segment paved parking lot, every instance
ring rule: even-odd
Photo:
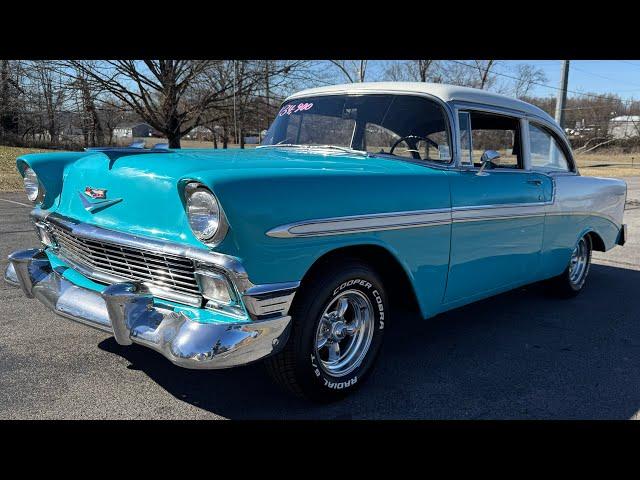
[[[271,383],[260,364],[226,371],[187,371],[174,366],[156,353],[138,346],[121,347],[108,335],[61,318],[44,308],[38,301],[25,299],[21,292],[0,281],[0,419],[169,418],[192,419],[454,419],[525,418],[546,419],[640,419],[640,179],[629,178],[628,208],[625,220],[629,225],[629,243],[606,254],[595,254],[588,287],[577,299],[566,301],[546,297],[541,286],[531,286],[449,312],[427,322],[400,311],[388,333],[376,373],[358,393],[342,402],[322,407],[289,397]],[[7,254],[16,249],[38,246],[36,236],[26,217],[29,211],[24,194],[0,194],[0,265],[4,272]]]

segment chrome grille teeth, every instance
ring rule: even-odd
[[[58,245],[60,254],[79,265],[129,280],[139,281],[179,293],[191,295],[199,295],[200,291],[195,275],[195,266],[191,260],[157,252],[131,248],[80,237],[56,225],[50,225],[53,237]]]

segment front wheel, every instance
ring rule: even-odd
[[[266,360],[267,369],[275,380],[289,391],[318,402],[329,402],[342,398],[360,386],[371,372],[382,341],[385,324],[388,320],[388,302],[382,283],[376,272],[363,262],[356,260],[341,261],[338,269],[326,266],[311,276],[301,288],[292,308],[292,333],[282,352]]]
[[[560,275],[551,279],[550,283],[553,293],[563,297],[572,297],[581,292],[584,287],[590,269],[592,250],[592,241],[588,234],[580,238],[572,253],[568,264],[564,272]]]

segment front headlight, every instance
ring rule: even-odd
[[[185,197],[188,220],[191,228],[198,239],[208,244],[219,243],[225,235],[227,226],[224,217],[217,199],[207,188],[200,184],[196,183],[188,183],[185,189]]]
[[[23,180],[25,189],[27,196],[30,201],[35,202],[39,199],[41,191],[40,183],[34,171],[28,166],[24,171],[23,176]]]

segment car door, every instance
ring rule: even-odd
[[[460,168],[449,171],[452,208],[451,253],[448,279],[444,303],[465,303],[535,279],[539,269],[544,227],[545,204],[551,197],[551,182],[547,176],[525,169],[525,151],[522,139],[522,121],[514,116],[469,110],[459,115],[462,160]],[[485,150],[497,150],[502,156],[480,173],[480,157]]]

